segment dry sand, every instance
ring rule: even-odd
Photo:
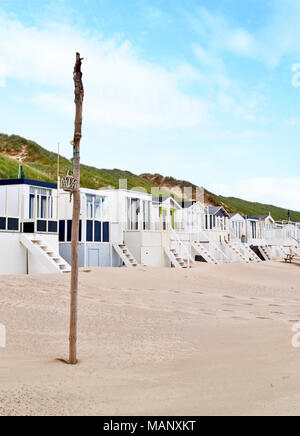
[[[199,265],[191,270],[137,268],[133,269],[101,269],[80,273],[80,315],[79,348],[80,364],[74,368],[59,362],[56,358],[66,358],[68,349],[69,275],[29,276],[0,276],[0,322],[7,327],[7,348],[0,348],[0,415],[245,415],[253,414],[290,415],[300,414],[300,350],[292,347],[292,325],[300,320],[300,264],[289,265],[278,262],[268,262],[259,264]]]

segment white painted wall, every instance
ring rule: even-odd
[[[28,266],[28,274],[38,274],[49,273],[49,270],[46,269],[39,260],[37,256],[33,256],[29,251],[27,258],[27,250],[20,242],[20,233],[0,232],[0,275],[14,275],[27,274],[27,264]],[[55,235],[47,235],[43,234],[41,236],[46,243],[54,250],[58,253],[59,252],[58,241],[58,237]]]
[[[38,257],[34,255],[29,252],[28,255],[28,274],[49,274],[49,270],[40,262]],[[59,248],[58,237],[57,235],[41,234],[40,236],[47,245],[51,248],[57,253],[59,254]]]
[[[147,266],[156,267],[170,267],[170,262],[165,253],[164,248],[170,246],[170,236],[168,232],[141,231],[127,231],[124,233],[125,243],[138,262],[139,263]]]
[[[27,270],[27,266],[26,249],[20,244],[19,240],[20,234],[16,233],[0,232],[0,275],[5,275],[26,274]]]

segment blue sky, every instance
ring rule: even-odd
[[[34,140],[54,151],[59,141],[65,156],[71,155],[70,141],[73,131],[73,92],[72,73],[75,51],[79,50],[84,58],[83,70],[86,93],[84,107],[84,134],[82,144],[82,160],[97,167],[127,169],[136,173],[153,172],[189,180],[220,194],[238,196],[251,200],[266,202],[300,210],[299,141],[300,117],[300,77],[296,76],[300,68],[300,0],[274,0],[262,2],[257,0],[96,0],[0,0],[0,132],[20,134]]]

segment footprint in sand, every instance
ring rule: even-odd
[[[272,318],[260,316],[261,317],[256,317],[257,319],[266,320],[271,320]]]
[[[233,299],[235,299],[235,297],[226,295],[222,298]]]

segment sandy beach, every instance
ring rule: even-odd
[[[300,350],[292,347],[292,325],[300,321],[300,263],[290,265],[279,262],[266,262],[259,264],[234,264],[218,265],[200,264],[189,270],[139,268],[99,269],[80,273],[79,326],[79,366],[71,367],[58,360],[68,356],[69,275],[0,276],[0,323],[5,324],[7,331],[7,348],[0,348],[0,415],[254,415],[300,415]]]

